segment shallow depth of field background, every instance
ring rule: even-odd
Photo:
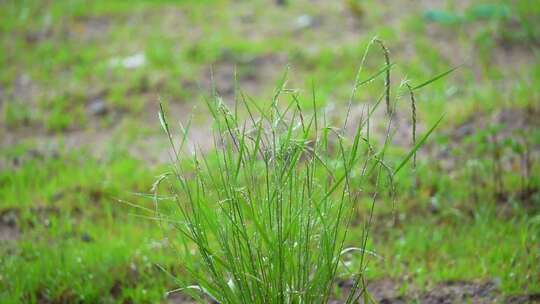
[[[378,299],[428,302],[432,298],[494,302],[540,298],[540,33],[540,2],[536,0],[497,1],[355,0],[247,1],[150,1],[13,1],[0,0],[0,303],[70,303],[74,302],[189,303],[181,294],[165,296],[166,291],[179,287],[175,280],[154,265],[159,264],[174,276],[182,277],[184,259],[173,251],[176,235],[173,229],[165,235],[154,221],[137,216],[137,210],[120,201],[141,205],[152,204],[139,193],[148,193],[156,176],[167,166],[169,147],[158,121],[158,100],[162,101],[172,122],[192,120],[190,140],[206,151],[214,146],[204,99],[210,94],[212,79],[225,102],[232,104],[235,97],[235,77],[242,90],[260,104],[269,103],[278,80],[288,68],[288,88],[300,90],[302,104],[309,110],[313,87],[317,104],[336,124],[342,122],[356,73],[366,46],[376,36],[387,44],[393,64],[392,81],[397,86],[404,78],[416,85],[456,66],[457,70],[417,92],[418,132],[422,134],[445,113],[444,120],[419,153],[416,172],[409,166],[396,182],[397,200],[377,203],[369,248],[378,255],[370,263],[368,275],[372,292]],[[392,154],[403,154],[411,147],[409,99],[398,102]],[[362,106],[375,102],[385,81],[381,76],[358,93],[351,109],[357,120]],[[363,77],[368,77],[384,67],[384,56],[376,49],[367,58]],[[353,227],[350,242],[357,236]]]

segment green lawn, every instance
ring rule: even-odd
[[[376,35],[390,50],[392,102],[396,102],[395,146],[388,148],[389,164],[394,168],[412,146],[409,93],[400,84],[407,80],[414,87],[456,66],[458,70],[416,91],[418,139],[445,113],[444,119],[419,152],[416,169],[409,164],[394,178],[395,200],[385,192],[376,203],[368,247],[377,256],[369,256],[368,279],[391,278],[402,285],[401,292],[432,289],[437,283],[450,281],[495,282],[502,296],[540,293],[540,179],[540,119],[540,6],[529,0],[508,4],[504,1],[448,1],[436,7],[412,6],[406,0],[384,5],[378,1],[291,1],[284,7],[269,1],[91,1],[29,1],[0,1],[0,245],[0,303],[142,302],[168,302],[165,292],[191,282],[185,268],[201,266],[194,254],[185,254],[184,239],[176,229],[161,226],[145,211],[132,205],[153,208],[147,195],[157,177],[169,168],[168,144],[158,119],[158,100],[162,100],[171,121],[181,120],[187,126],[192,111],[191,140],[207,151],[213,146],[205,100],[211,95],[213,77],[217,91],[230,106],[239,97],[236,82],[260,107],[268,107],[280,79],[289,66],[287,88],[299,90],[299,106],[312,112],[312,89],[316,106],[333,124],[342,125],[364,51]],[[378,76],[358,89],[351,106],[352,123],[359,122],[362,106],[375,103],[384,90],[385,59],[379,45],[373,43],[358,81]],[[370,203],[366,198],[358,211],[358,218],[346,242],[358,247]],[[382,103],[372,126],[375,136],[384,135]],[[176,137],[180,128],[172,122]],[[359,261],[351,254],[351,266]]]

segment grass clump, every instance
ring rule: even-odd
[[[392,192],[392,178],[408,161],[435,127],[431,128],[394,170],[385,162],[385,152],[390,141],[390,124],[393,111],[390,111],[389,80],[390,63],[387,50],[384,46],[386,62],[385,85],[381,98],[371,108],[367,106],[361,118],[355,122],[353,136],[347,136],[347,113],[344,126],[338,127],[332,126],[324,114],[317,110],[315,92],[312,96],[312,113],[302,109],[298,92],[285,88],[286,76],[280,83],[273,98],[266,108],[246,97],[239,89],[232,109],[214,92],[207,102],[212,118],[215,150],[205,153],[195,145],[188,145],[189,127],[183,127],[180,138],[173,135],[162,108],[159,114],[160,121],[169,138],[174,153],[172,169],[160,177],[154,185],[155,216],[162,222],[174,225],[184,237],[185,265],[189,279],[184,284],[189,286],[178,289],[198,299],[209,298],[219,303],[325,303],[334,297],[345,297],[335,293],[335,283],[342,275],[352,279],[353,285],[345,303],[356,303],[360,297],[369,302],[364,275],[367,263],[366,246],[375,201],[380,192]],[[388,129],[382,143],[370,140],[370,117],[383,99],[387,102]],[[360,202],[370,202],[371,214],[361,223],[364,227],[361,237],[349,248],[346,243],[346,237],[352,222],[357,220],[357,210]],[[360,261],[358,269],[347,269],[343,260],[345,254],[358,254]],[[379,72],[363,81],[357,77],[351,102],[359,86],[370,82],[383,73]],[[175,202],[179,212],[171,215],[164,206],[166,201]],[[168,195],[158,195],[158,189],[168,185]],[[191,259],[194,251],[198,253],[198,259]]]
[[[329,127],[315,115],[305,120],[295,97],[286,110],[281,112],[274,101],[270,109],[262,109],[247,123],[243,123],[218,99],[210,105],[216,129],[215,138],[217,148],[213,157],[195,152],[188,162],[178,162],[171,174],[176,182],[175,195],[181,214],[182,222],[177,224],[178,228],[196,247],[201,257],[202,273],[190,270],[198,284],[186,288],[199,290],[220,303],[275,303],[312,302],[330,297],[351,216],[358,200],[359,188],[353,188],[353,184],[359,185],[365,174],[351,174],[360,161],[359,132],[354,143],[346,142],[339,130]],[[364,161],[364,168],[381,166],[375,162]],[[251,110],[246,102],[246,109]]]

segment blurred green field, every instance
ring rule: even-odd
[[[391,53],[393,96],[398,102],[390,156],[403,156],[412,145],[409,97],[397,88],[405,79],[415,86],[454,67],[459,69],[425,87],[417,94],[418,132],[423,135],[445,112],[445,118],[419,154],[417,169],[408,166],[395,181],[397,199],[378,202],[368,248],[378,256],[370,260],[368,275],[375,288],[394,290],[387,298],[424,301],[431,292],[462,281],[475,286],[490,284],[490,301],[532,301],[540,295],[540,89],[540,4],[537,0],[501,1],[329,1],[290,1],[284,6],[272,1],[176,1],[170,0],[102,1],[4,1],[0,3],[0,303],[189,303],[184,296],[167,296],[165,292],[185,283],[185,264],[196,265],[194,258],[182,255],[177,247],[180,236],[173,228],[163,230],[130,204],[151,207],[151,201],[140,194],[149,192],[156,177],[167,168],[169,147],[158,120],[158,100],[162,101],[171,120],[192,121],[190,140],[206,151],[213,146],[205,100],[210,94],[213,82],[225,102],[232,105],[237,94],[236,84],[259,105],[268,105],[282,76],[288,68],[287,88],[299,90],[300,104],[309,110],[313,89],[317,106],[337,125],[343,121],[362,55],[374,36],[382,40]],[[352,119],[357,120],[363,105],[374,104],[385,84],[380,76],[358,91],[352,103]],[[367,57],[361,78],[366,79],[384,67],[384,55],[374,47]],[[362,225],[357,224],[347,240],[352,245],[359,243]],[[359,209],[359,220],[367,214],[368,207]],[[384,132],[384,125],[375,124],[375,132]]]

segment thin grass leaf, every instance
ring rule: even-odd
[[[394,171],[392,175],[396,175],[406,164],[410,159],[424,143],[432,132],[434,131],[443,119],[445,115],[442,115],[439,119],[428,131],[413,148],[414,149],[411,149],[407,155],[397,167]]]
[[[417,90],[432,83],[433,82],[438,80],[442,78],[456,70],[456,69],[460,67],[458,66],[455,67],[449,70],[439,74],[424,82],[416,86],[412,87],[412,91]]]
[[[377,72],[368,78],[355,85],[358,87],[371,82],[381,75],[382,74],[390,70],[395,64],[396,63],[391,63],[388,65],[386,65]]]

